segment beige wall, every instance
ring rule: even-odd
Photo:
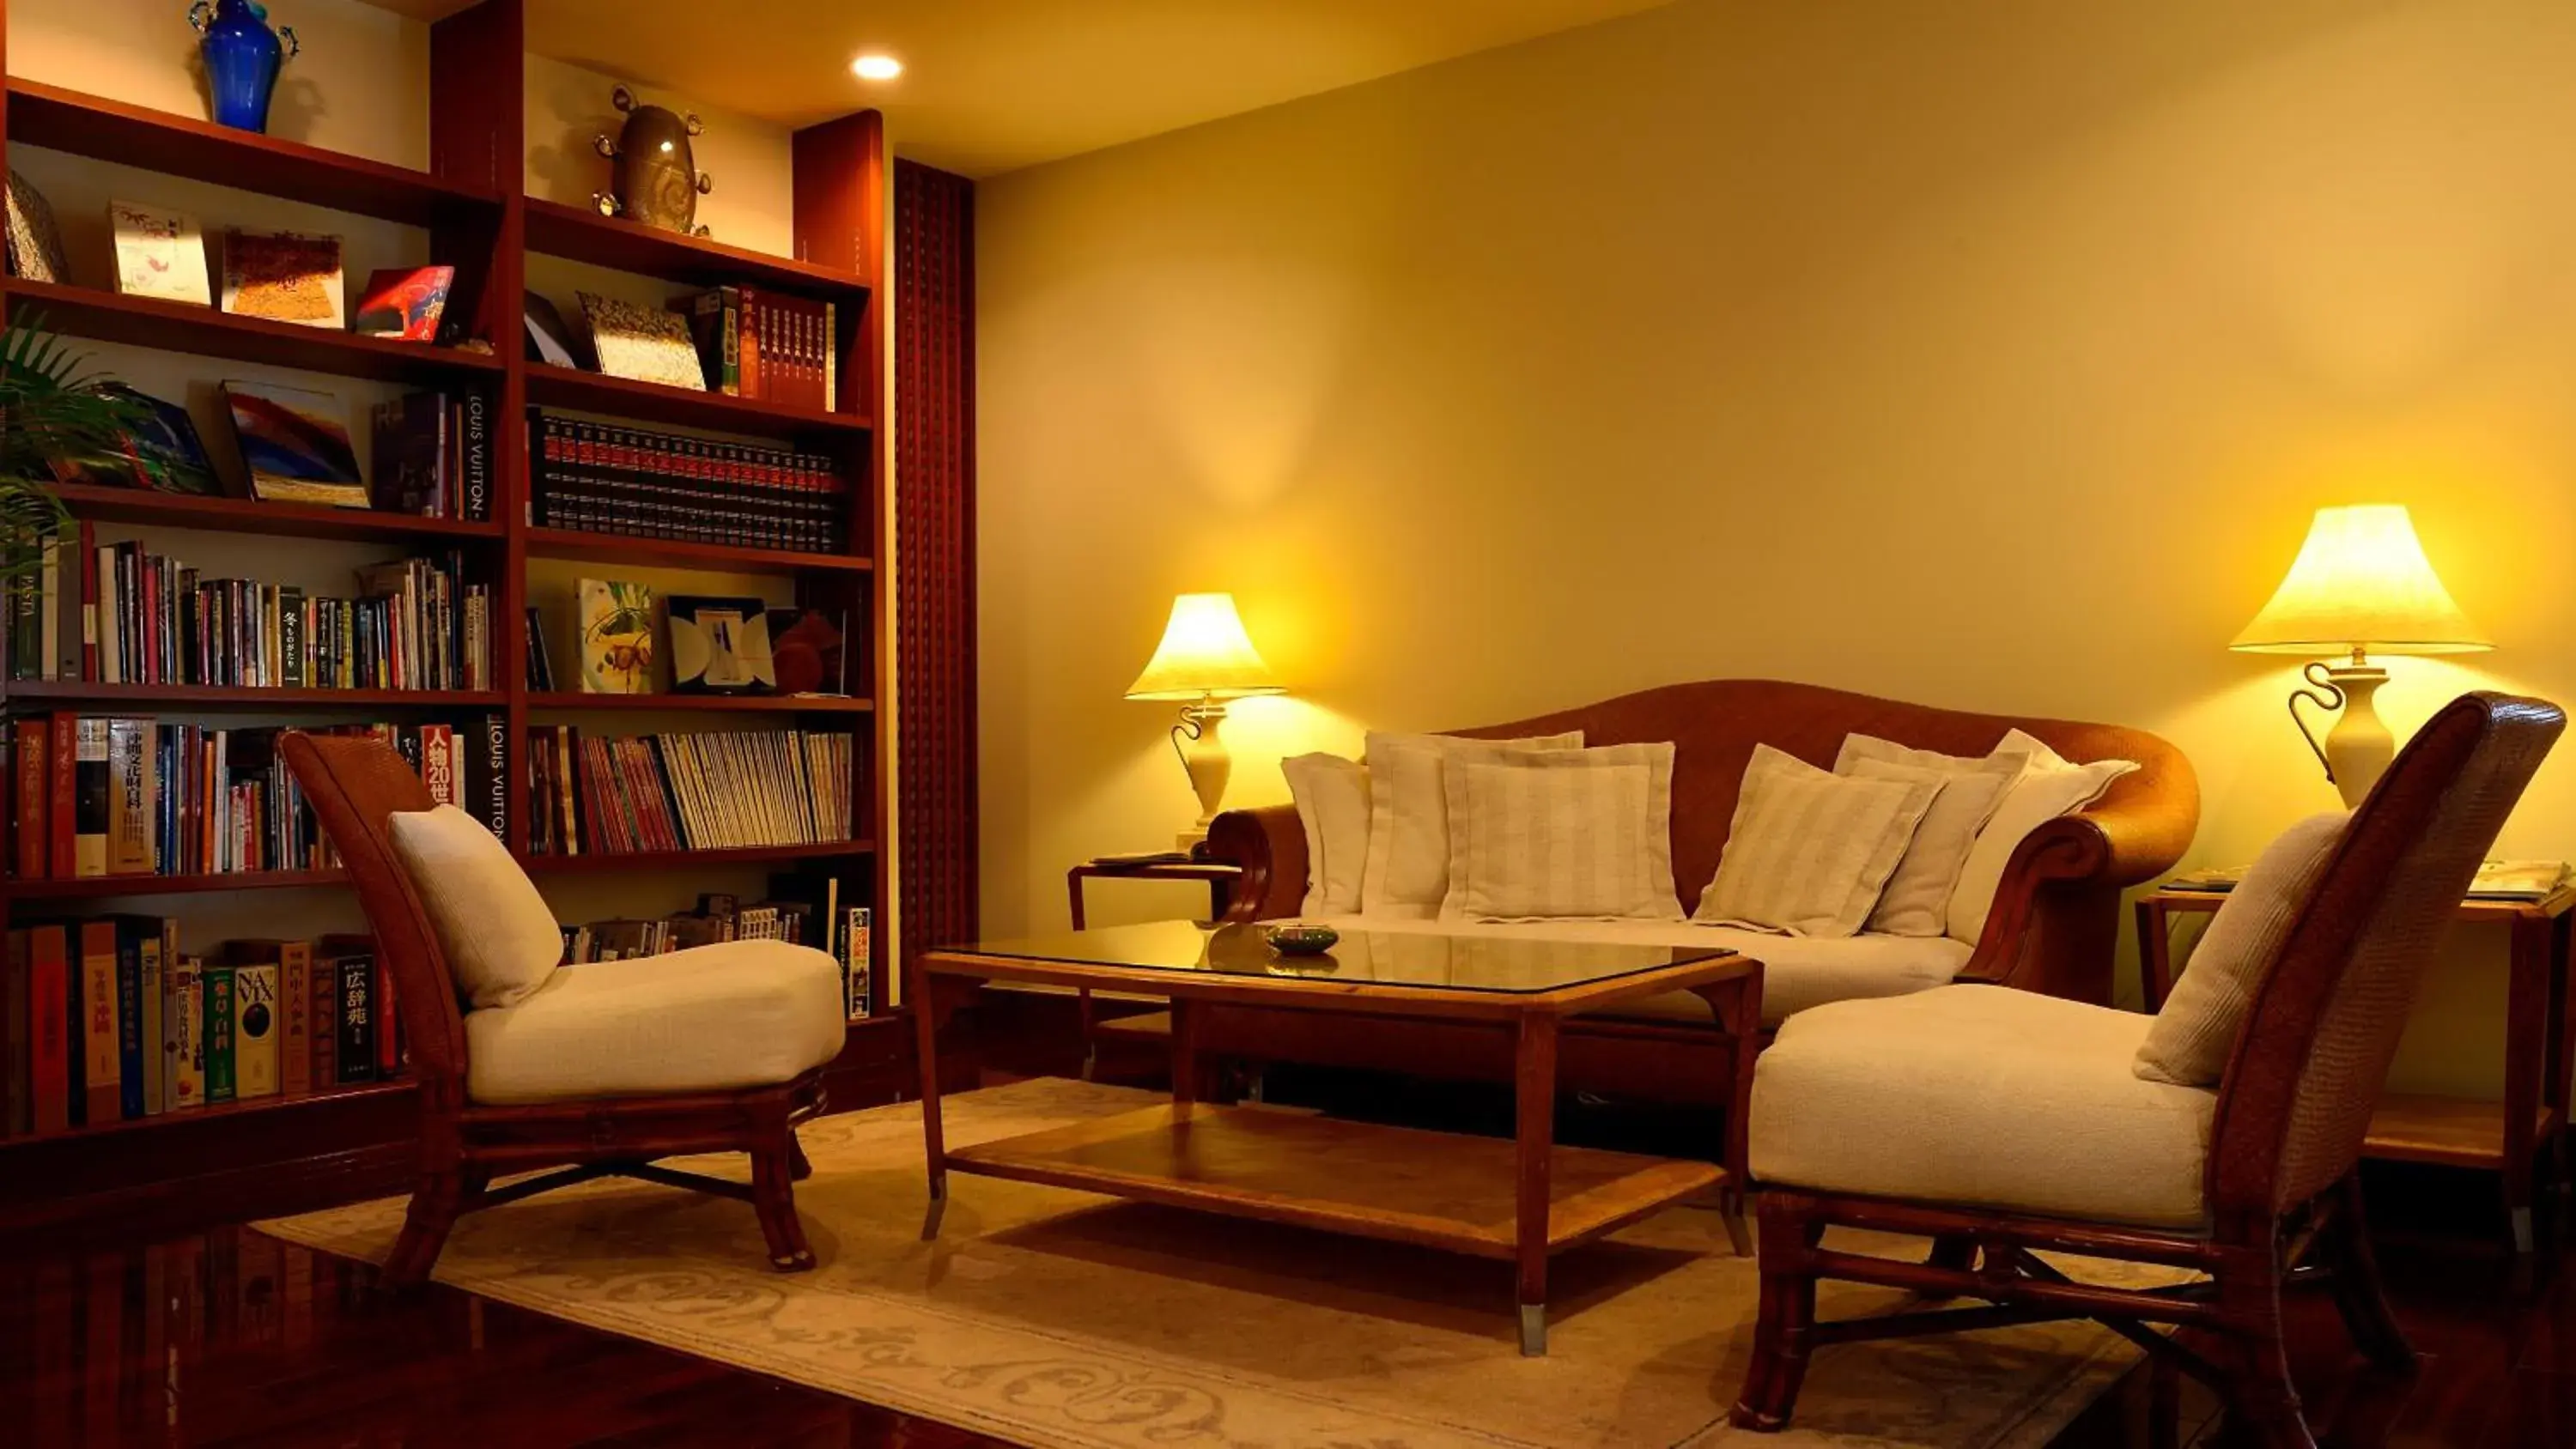
[[[1093,852],[1158,845],[1190,810],[1157,707],[1121,702],[1176,590],[1229,588],[1296,699],[1239,710],[1237,802],[1285,799],[1274,761],[1285,750],[1352,747],[1361,729],[1489,722],[1675,679],[1785,675],[1947,705],[2127,720],[2168,734],[2192,755],[2209,798],[2196,859],[2241,862],[2285,822],[2336,802],[2280,711],[2292,664],[2224,650],[2285,569],[2314,507],[2347,500],[2409,503],[2437,568],[2502,647],[2469,667],[2401,659],[2382,706],[2404,728],[2461,687],[2490,684],[2576,698],[2567,547],[2576,515],[2576,203],[2565,160],[2576,125],[2576,10],[2555,1],[1818,4],[1685,4],[987,182],[979,216],[986,928],[1060,924],[1063,867]],[[2402,1067],[2409,1083],[2474,1092],[2496,1081],[2497,941],[2457,951]],[[2502,844],[2511,854],[2576,855],[2576,756],[2550,764]],[[1190,898],[1134,889],[1103,913],[1178,913]]]

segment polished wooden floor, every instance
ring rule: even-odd
[[[154,1245],[54,1251],[20,1244],[0,1259],[0,1446],[67,1446],[663,1446],[981,1446],[997,1441],[433,1287],[404,1297],[377,1291],[371,1269],[225,1226]],[[2329,1445],[2519,1449],[2576,1446],[2576,1294],[2563,1271],[2518,1289],[2507,1261],[2489,1250],[2397,1246],[2388,1250],[2402,1313],[2426,1361],[2410,1380],[2363,1376],[2323,1304],[2302,1317],[2300,1379]],[[2061,1449],[2131,1449],[2150,1443],[2147,1384],[2135,1374],[2056,1440]],[[2185,1401],[2186,1438],[2220,1443],[2213,1407],[2195,1389]]]

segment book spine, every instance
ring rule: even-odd
[[[110,789],[105,874],[148,874],[153,870],[152,805],[149,778],[148,721],[120,718],[100,722],[107,733],[107,770]]]
[[[282,686],[291,689],[309,687],[310,679],[307,658],[309,647],[305,613],[305,599],[302,589],[289,586],[278,590],[278,648]]]
[[[83,878],[109,875],[112,794],[109,753],[109,722],[102,718],[81,718],[77,722],[75,769],[75,870],[70,873]]]
[[[50,875],[51,847],[47,808],[51,793],[49,751],[50,729],[44,718],[22,719],[14,724],[14,824],[17,844],[15,866],[18,877],[25,880],[40,880]]]
[[[204,1102],[212,1105],[236,1100],[236,1048],[235,969],[227,963],[208,961],[202,965],[200,979],[203,1002],[202,1036],[204,1059]]]
[[[872,910],[867,907],[848,907],[842,934],[841,953],[848,990],[848,1015],[854,1019],[874,1015],[874,997],[872,971]]]
[[[236,1098],[245,1099],[275,1095],[280,1087],[279,1018],[279,964],[274,961],[237,964],[234,973],[235,1024],[234,1029]]]
[[[287,1096],[303,1096],[314,1089],[311,1035],[312,954],[309,942],[293,941],[282,944],[278,969],[280,999],[278,1047],[280,1091]]]
[[[0,1015],[5,1015],[5,1042],[0,1042],[0,1103],[7,1110],[0,1114],[0,1135],[23,1135],[33,1130],[35,1082],[33,1067],[33,1015],[34,1007],[32,947],[29,930],[21,928],[7,932],[5,968],[0,968]]]
[[[374,963],[372,955],[356,954],[342,956],[333,963],[337,988],[336,1041],[336,1081],[342,1085],[373,1080],[377,1057],[375,1037],[374,996]]]
[[[153,922],[150,930],[141,934],[135,945],[140,959],[139,1030],[133,1032],[141,1077],[139,1099],[140,1115],[159,1115],[167,1110],[165,991],[166,960],[164,948],[166,932],[160,922]]]
[[[83,1124],[94,1125],[120,1120],[122,1098],[122,1063],[120,1038],[117,933],[114,921],[94,920],[80,923],[80,986],[84,1025]]]
[[[309,1056],[308,1081],[314,1091],[328,1090],[339,1082],[337,1050],[339,1035],[338,981],[335,962],[309,955],[308,1017],[306,1035]]]
[[[455,752],[457,742],[453,727],[442,724],[425,724],[420,731],[421,773],[424,785],[437,803],[451,805],[458,804],[458,783]]]
[[[498,839],[508,841],[507,799],[508,795],[508,729],[506,715],[486,715],[477,728],[471,751],[470,797],[474,813]]]
[[[373,976],[375,995],[376,1080],[391,1080],[398,1074],[400,1066],[400,999],[392,974],[380,957],[375,960]]]
[[[83,1059],[73,1046],[77,1016],[76,967],[70,946],[70,927],[58,924],[33,926],[29,931],[30,1071],[33,1131],[56,1132],[72,1126],[75,1074],[82,1072]]]
[[[168,1003],[165,1009],[165,1031],[168,1041],[168,1067],[169,1103],[171,1110],[187,1110],[203,1104],[204,1084],[202,962],[193,957],[179,957],[168,969]]]
[[[488,392],[471,388],[462,395],[462,485],[464,518],[471,522],[489,522],[492,516],[493,486],[493,445],[490,413],[493,400]]]

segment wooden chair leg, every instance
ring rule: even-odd
[[[2217,1271],[2221,1309],[2234,1324],[2225,1355],[2231,1370],[2227,1409],[2237,1441],[2269,1449],[2317,1449],[2305,1422],[2288,1365],[2280,1301],[2281,1269],[2277,1254],[2248,1252]]]
[[[1758,1432],[1777,1432],[1788,1426],[1813,1346],[1817,1282],[1807,1268],[1807,1256],[1816,1239],[1800,1206],[1774,1193],[1761,1202],[1759,1254],[1760,1289],[1759,1314],[1754,1349],[1740,1396],[1730,1418],[1736,1427]]]
[[[793,1128],[788,1129],[788,1147],[791,1181],[800,1182],[807,1180],[812,1174],[812,1167]]]
[[[2339,1210],[2325,1246],[2330,1255],[2331,1283],[2336,1305],[2357,1347],[2374,1365],[2397,1373],[2413,1369],[2416,1357],[2388,1302],[2373,1249],[2368,1236],[2359,1177],[2356,1173],[2341,1185]]]
[[[465,1168],[452,1161],[423,1171],[407,1210],[405,1223],[382,1270],[381,1281],[389,1288],[406,1289],[427,1280],[459,1213],[465,1190]]]
[[[805,1238],[793,1201],[794,1174],[790,1158],[794,1150],[792,1133],[777,1145],[752,1151],[754,1206],[768,1246],[772,1267],[783,1272],[807,1271],[817,1264]]]

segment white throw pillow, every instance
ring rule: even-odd
[[[2024,769],[1977,837],[1950,898],[1946,934],[1974,946],[1979,940],[2006,868],[2022,839],[2048,821],[2095,803],[2118,779],[2141,768],[2136,762],[2113,759],[2077,765],[2067,762],[2042,741],[2016,728],[2008,731],[1993,754],[2026,754]]]
[[[457,987],[476,1009],[513,1005],[542,986],[561,960],[563,945],[559,926],[540,894],[504,846],[481,822],[455,806],[441,805],[429,811],[394,813],[389,822],[394,851],[424,904]]]
[[[1453,756],[1484,761],[1528,750],[1582,748],[1581,731],[1552,736],[1509,740],[1481,740],[1439,735],[1412,735],[1371,732],[1366,739],[1366,758],[1370,781],[1370,828],[1364,868],[1361,913],[1435,918],[1447,891],[1450,851],[1443,761]]]
[[[1682,920],[1673,882],[1670,837],[1673,744],[1656,742],[1577,750],[1533,750],[1489,761],[1454,755],[1443,761],[1451,852],[1448,889],[1440,911],[1443,920],[1620,919]]]
[[[1307,847],[1307,892],[1300,912],[1307,916],[1356,914],[1360,907],[1370,825],[1370,789],[1368,771],[1362,763],[1326,753],[1312,753],[1282,761],[1282,768],[1301,820]]]
[[[1903,783],[1838,776],[1764,744],[1756,746],[1747,767],[1719,867],[1691,918],[1705,923],[1747,926],[1815,937],[1848,937],[1860,931],[1940,788],[1936,782]]]
[[[2140,1078],[2189,1086],[2215,1086],[2221,1079],[2259,982],[2283,946],[2297,916],[2315,890],[2349,823],[2348,812],[2326,812],[2296,823],[2275,840],[2246,873],[2211,922],[2136,1053],[2132,1071]]]
[[[1962,758],[1911,748],[1866,735],[1848,735],[1835,763],[1835,774],[1912,783],[1932,779],[1941,787],[1867,923],[1867,930],[1885,934],[1931,937],[1945,934],[1950,898],[1980,830],[1999,805],[2027,762],[2021,753],[2000,753],[1982,758]]]

